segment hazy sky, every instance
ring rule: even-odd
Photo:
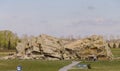
[[[85,35],[98,34],[109,35],[113,34],[116,35],[120,35],[120,0],[0,0],[0,30],[10,30],[16,33],[20,36],[23,34],[33,35],[46,34],[58,36],[62,36],[75,35],[75,36],[80,35]]]

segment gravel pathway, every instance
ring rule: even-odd
[[[73,67],[74,66],[78,64],[79,63],[81,62],[79,61],[72,61],[72,63],[68,65],[63,67],[64,68],[59,69],[59,71],[67,71]]]

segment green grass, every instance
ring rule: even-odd
[[[17,66],[20,65],[23,67],[23,71],[58,71],[58,69],[68,64],[70,64],[71,61],[50,61],[36,60],[0,60],[0,71],[13,71],[14,70],[15,71]]]
[[[120,48],[112,48],[111,50],[115,58],[116,57],[120,57]]]
[[[120,61],[100,61],[98,62],[82,62],[82,64],[91,64],[91,68],[93,69],[72,69],[68,71],[120,71]]]

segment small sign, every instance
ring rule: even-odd
[[[17,71],[22,71],[22,66],[17,66]]]
[[[76,66],[80,69],[91,69],[91,68],[90,64],[79,64]]]

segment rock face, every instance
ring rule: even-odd
[[[16,48],[17,49],[17,53],[16,57],[20,58],[21,59],[37,59],[54,60],[63,60],[80,59],[89,59],[87,60],[94,59],[111,59],[113,55],[112,55],[111,51],[104,40],[103,37],[94,35],[95,36],[93,36],[79,40],[74,41],[72,42],[67,40],[67,41],[65,40],[50,36],[46,35],[43,34],[38,37],[32,37],[25,39],[24,39],[19,43],[18,44]]]
[[[63,58],[62,54],[63,55],[64,48],[64,44],[62,42],[65,40],[61,40],[57,38],[46,35],[42,34],[44,35],[40,35],[39,37],[32,37],[31,39],[27,39],[27,41],[23,40],[23,42],[22,40],[20,44],[19,42],[17,48],[16,46],[17,52],[18,50],[17,56],[26,56],[34,59],[44,59],[53,60],[51,59],[55,60],[53,59],[58,60],[64,59]],[[23,58],[25,57],[21,57]]]
[[[86,60],[95,59],[101,59],[99,60],[104,59],[112,59],[113,56],[110,49],[107,45],[108,44],[104,41],[103,37],[94,35],[93,36],[80,40],[78,40],[69,44],[65,45],[65,49],[69,50],[70,51],[74,51],[73,55],[72,56],[76,55],[76,58],[81,59],[88,59]]]

